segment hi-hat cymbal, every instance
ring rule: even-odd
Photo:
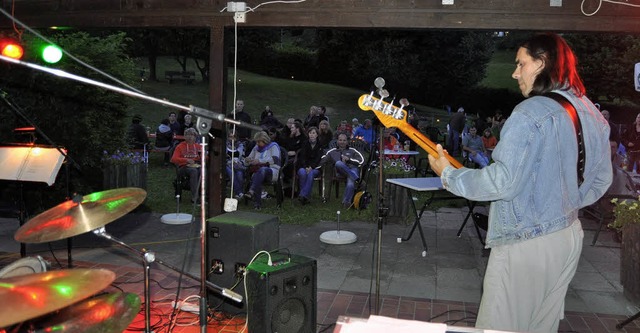
[[[86,298],[105,288],[115,280],[115,273],[105,269],[67,269],[12,277],[0,280],[0,303],[8,311],[0,311],[0,328],[35,318],[70,305]]]
[[[146,191],[139,188],[120,188],[91,194],[84,196],[79,204],[73,200],[69,200],[34,217],[18,229],[14,236],[15,240],[24,243],[40,243],[66,239],[101,227],[125,215],[143,202],[146,197]]]
[[[88,299],[65,308],[47,317],[47,319],[33,324],[36,328],[36,332],[83,333],[100,333],[123,332],[129,325],[136,316],[140,309],[141,305],[141,301],[138,295],[131,293],[111,293]]]

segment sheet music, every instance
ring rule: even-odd
[[[0,179],[20,181],[44,182],[51,186],[54,182],[59,170],[64,160],[64,156],[55,148],[33,147],[0,147]]]

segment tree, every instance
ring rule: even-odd
[[[639,93],[635,91],[633,83],[634,64],[640,61],[640,36],[625,34],[569,34],[564,36],[573,49],[577,56],[581,76],[584,81],[588,94],[594,101],[605,100],[612,102],[621,103],[625,101],[638,101]]]
[[[101,188],[102,177],[101,168],[101,159],[104,151],[112,151],[125,148],[125,125],[129,123],[125,117],[129,100],[117,93],[72,80],[65,79],[43,72],[15,65],[2,65],[3,76],[0,80],[0,88],[8,92],[15,105],[19,105],[33,122],[55,143],[66,148],[70,157],[79,164],[80,170],[72,169],[71,190],[81,193],[89,193]],[[69,53],[99,69],[127,83],[135,82],[135,65],[125,52],[126,45],[129,41],[123,32],[100,37],[93,36],[86,32],[60,33],[48,37]],[[118,85],[93,70],[73,61],[67,56],[57,65],[61,70],[90,79]],[[14,115],[7,109],[0,120],[0,133],[2,141],[11,141],[10,134],[15,125],[25,125],[22,120]],[[24,37],[26,48],[33,50],[40,41]],[[56,181],[55,188],[64,196],[64,182]],[[37,58],[30,56],[25,61],[39,62]],[[50,144],[41,138],[37,143],[42,144]],[[59,181],[61,176],[62,172],[58,176]]]
[[[343,79],[342,83],[353,83],[369,86],[375,77],[381,76],[387,80],[390,91],[402,93],[418,102],[426,102],[438,105],[449,101],[473,87],[483,79],[494,48],[490,33],[462,31],[387,31],[380,30],[369,31],[325,31],[319,33],[319,64],[320,72],[338,73]]]

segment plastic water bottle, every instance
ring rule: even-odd
[[[628,171],[629,167],[629,159],[627,154],[625,154],[624,156],[623,154],[622,166],[621,166],[623,170]]]

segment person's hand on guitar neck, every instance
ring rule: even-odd
[[[445,168],[452,165],[445,156],[443,146],[437,143],[436,147],[436,151],[438,155],[438,158],[433,157],[432,155],[428,155],[429,163],[432,170],[439,176],[440,176]]]

